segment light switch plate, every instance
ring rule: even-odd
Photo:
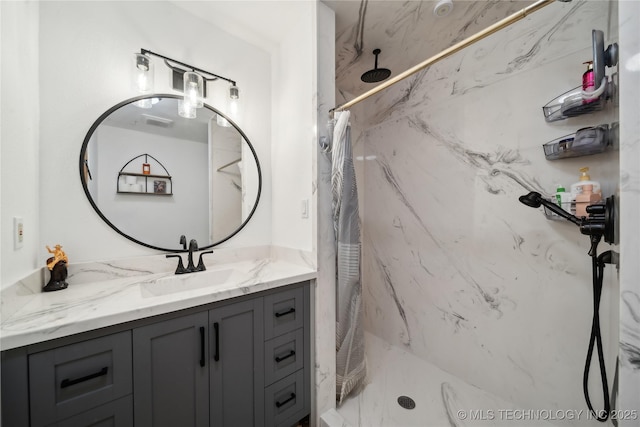
[[[13,217],[14,239],[14,249],[19,249],[23,247],[24,233],[24,222],[22,217]]]

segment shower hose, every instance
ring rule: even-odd
[[[612,251],[607,251],[598,256],[594,247],[592,253],[593,298],[593,317],[590,337],[583,378],[583,390],[588,408],[598,421],[604,422],[608,419],[610,412],[610,406],[608,386],[601,334],[600,326],[599,311],[600,302],[603,284],[604,268],[606,263],[617,263],[617,254]],[[590,400],[588,388],[588,382],[591,362],[594,348],[596,344],[601,377],[604,403],[604,410],[596,412],[593,407]]]

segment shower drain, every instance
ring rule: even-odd
[[[416,405],[414,400],[411,398],[407,396],[399,396],[397,400],[399,405],[403,408],[406,409],[414,409]]]

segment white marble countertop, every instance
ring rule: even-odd
[[[158,256],[98,263],[89,263],[75,267],[69,266],[68,289],[46,293],[40,292],[45,272],[36,272],[32,276],[2,291],[2,307],[0,331],[0,350],[6,350],[157,315],[253,293],[315,278],[317,269],[303,256],[274,256],[273,252],[257,250],[247,257],[221,255],[205,262],[208,271],[179,275],[173,273],[177,260]]]

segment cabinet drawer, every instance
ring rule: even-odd
[[[49,425],[48,427],[133,427],[133,397],[130,395],[100,406],[67,419]]]
[[[269,295],[264,297],[265,331],[265,339],[269,339],[297,329],[303,327],[304,317],[304,311],[303,288],[297,288],[275,294]]]
[[[306,415],[305,410],[305,385],[304,370],[300,370],[295,373],[273,384],[265,389],[265,426],[278,426],[282,425],[287,427]]]
[[[29,380],[31,421],[33,427],[48,425],[55,421],[62,420],[132,393],[131,331],[125,331],[120,333],[65,346],[34,354],[29,357]]]
[[[304,366],[304,338],[303,329],[299,329],[292,332],[274,338],[265,342],[265,384],[269,385],[291,374],[300,369]]]

